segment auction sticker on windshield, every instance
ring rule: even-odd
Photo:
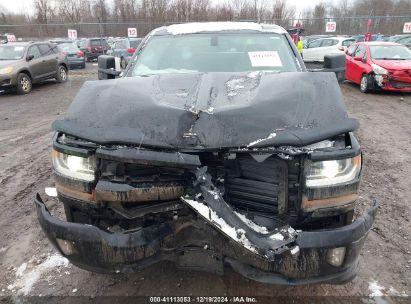
[[[252,67],[282,67],[282,64],[281,60],[277,51],[260,51],[258,52],[248,52]]]

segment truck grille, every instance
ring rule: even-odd
[[[292,221],[297,215],[300,192],[299,182],[300,176],[300,160],[297,156],[290,160],[285,160],[273,155],[258,163],[250,154],[237,154],[237,158],[233,160],[214,159],[208,155],[203,155],[202,163],[207,166],[210,173],[214,172],[213,176],[224,178],[224,199],[235,208],[269,217],[273,217],[285,215]],[[153,190],[174,187],[189,189],[193,184],[195,177],[192,172],[184,168],[117,162],[118,161],[103,160],[101,168],[101,180],[107,181],[118,184],[126,184],[141,190],[149,189]],[[128,194],[127,199],[120,199],[120,201],[137,201],[141,204],[143,198]],[[173,198],[177,201],[185,192]]]
[[[241,155],[237,158],[235,168],[228,171],[225,185],[226,189],[226,196],[229,203],[236,207],[250,211],[259,212],[269,215],[282,214],[287,211],[288,187],[288,165],[285,161],[275,156],[272,156],[262,162],[258,162],[248,155]]]

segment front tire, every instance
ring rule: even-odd
[[[363,74],[361,79],[360,86],[360,91],[363,93],[368,93],[369,91],[369,75],[365,74]]]
[[[24,73],[20,73],[17,78],[17,94],[20,95],[28,94],[32,89],[32,82],[30,78],[27,74]]]
[[[67,69],[63,66],[61,65],[58,67],[56,80],[58,83],[62,83],[67,81]]]

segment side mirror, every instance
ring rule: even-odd
[[[120,75],[121,71],[117,71],[115,68],[115,56],[101,55],[98,58],[98,79],[100,80],[113,79]]]
[[[339,83],[341,83],[345,80],[346,62],[346,58],[345,54],[330,54],[324,56],[324,62],[323,69],[324,71],[333,72],[336,74],[337,79]]]
[[[353,59],[356,61],[362,61],[363,57],[361,56],[355,56]]]
[[[323,68],[321,69],[313,69],[307,71],[316,72],[334,72],[336,75],[338,82],[341,83],[345,80],[346,62],[346,58],[345,54],[333,54],[325,55],[324,57],[324,61]]]
[[[348,54],[348,47],[345,51],[345,54],[349,55]]]
[[[26,60],[28,61],[32,61],[30,60],[34,59],[34,55],[30,54],[31,55],[27,55]]]

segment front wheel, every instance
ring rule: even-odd
[[[362,74],[360,85],[360,91],[363,93],[368,93],[373,90],[375,89],[374,79],[373,76],[365,74],[363,76]]]
[[[66,82],[67,80],[67,69],[63,66],[61,65],[58,67],[56,81],[59,83]]]
[[[32,89],[32,83],[30,78],[27,74],[23,73],[20,73],[17,78],[17,94],[21,95],[28,94]]]
[[[360,86],[360,91],[363,93],[368,93],[369,91],[369,75],[365,74],[363,74],[361,79]]]

